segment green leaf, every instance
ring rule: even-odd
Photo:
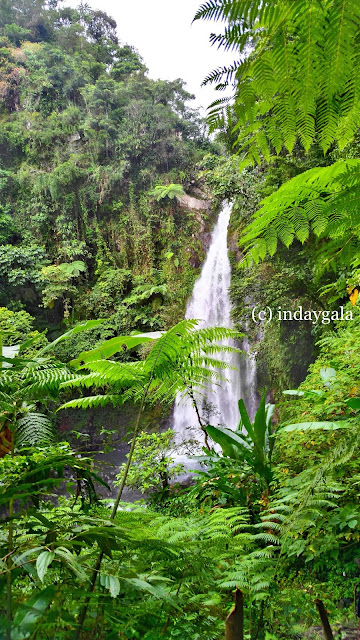
[[[161,586],[153,585],[146,581],[138,578],[124,578],[125,581],[133,586],[137,589],[148,592],[155,597],[159,599],[164,599],[171,603],[175,607],[180,610],[179,606],[175,602],[169,595]]]
[[[224,455],[230,458],[237,460],[245,458],[249,455],[249,450],[242,437],[226,427],[216,427],[209,424],[205,429],[209,435],[215,442],[221,446]]]
[[[49,351],[60,342],[65,340],[72,336],[87,330],[90,330],[96,328],[101,325],[104,321],[102,318],[97,320],[92,320],[81,323],[77,325],[65,333],[60,336],[55,340],[51,343],[47,345],[40,351],[38,355],[41,355]]]
[[[80,581],[84,582],[88,580],[88,576],[87,575],[82,567],[70,551],[64,547],[59,547],[55,550],[55,554],[61,558],[63,562],[72,572],[76,574]]]
[[[290,424],[285,427],[280,428],[279,433],[286,432],[300,431],[313,430],[335,430],[343,428],[347,428],[349,425],[345,421],[341,422],[331,422],[322,421],[318,422],[307,422]]]
[[[159,339],[163,333],[159,332],[150,332],[148,333],[140,333],[128,336],[119,336],[106,341],[99,347],[93,350],[83,352],[75,359],[70,363],[76,367],[82,363],[86,364],[88,362],[110,358],[114,354],[125,349],[129,349],[139,345]]]
[[[254,421],[253,428],[255,439],[254,443],[258,448],[258,453],[264,450],[265,442],[265,438],[267,422],[266,421],[266,408],[265,404],[266,398],[266,390],[262,397],[260,402],[259,407],[255,415]]]
[[[357,524],[357,520],[355,519],[354,519],[348,522],[349,529],[350,528],[355,528]]]
[[[120,583],[119,579],[115,576],[110,576],[109,579],[109,588],[111,596],[114,598],[120,593]]]
[[[49,566],[55,557],[55,553],[51,551],[43,551],[38,557],[36,561],[36,569],[40,580],[43,582]]]
[[[82,261],[73,261],[75,262],[67,263],[62,263],[58,265],[58,267],[64,274],[65,275],[69,277],[77,277],[81,274],[79,273],[86,271],[86,266],[84,262]]]
[[[351,408],[357,410],[355,409],[360,409],[360,398],[353,398],[346,401],[346,405]]]
[[[42,551],[43,547],[35,547],[28,550],[20,554],[13,555],[13,560],[15,565],[20,567],[21,565],[22,570],[28,572],[36,581],[37,574],[33,562],[34,556],[37,552]]]
[[[39,593],[38,592],[27,601],[21,604],[17,610],[14,617],[13,626],[11,633],[11,640],[23,640],[31,635],[34,631],[39,620],[43,615],[54,597],[56,589],[54,585],[50,585]]]
[[[245,406],[244,402],[241,398],[238,403],[240,415],[241,417],[241,422],[239,426],[239,430],[243,427],[245,427],[246,431],[253,437],[253,430],[252,425]]]
[[[335,369],[328,367],[330,368],[321,368],[320,373],[320,374],[325,386],[330,387],[331,387],[336,378],[336,373]]]
[[[323,392],[318,390],[305,391],[299,390],[285,390],[284,389],[283,394],[291,396],[303,397],[310,397],[314,395],[320,396],[324,393]]]
[[[100,584],[104,587],[109,590],[112,597],[115,598],[119,595],[120,591],[120,583],[119,579],[115,576],[111,575],[100,574]]]
[[[181,184],[172,184],[168,185],[160,185],[156,186],[153,190],[149,192],[149,195],[155,197],[157,201],[159,201],[167,197],[173,200],[177,196],[181,197],[185,194],[184,190]]]

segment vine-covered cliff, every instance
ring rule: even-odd
[[[198,163],[211,146],[205,135],[202,122],[189,104],[191,98],[180,79],[171,82],[149,79],[144,61],[131,46],[119,43],[114,20],[101,11],[93,11],[84,4],[75,10],[51,2],[23,0],[21,11],[11,1],[1,15],[0,34],[0,84],[1,106],[0,131],[1,177],[0,240],[0,305],[15,311],[25,310],[35,316],[37,327],[57,332],[63,323],[102,316],[109,320],[94,336],[94,340],[135,329],[146,330],[165,328],[175,323],[181,314],[203,256],[211,206],[196,181]]]

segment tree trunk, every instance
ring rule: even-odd
[[[235,605],[226,620],[225,627],[225,640],[243,640],[244,636],[244,627],[243,604],[243,594],[241,590],[237,588],[235,592]]]
[[[317,608],[319,613],[326,640],[334,640],[334,638],[330,625],[325,607],[323,603],[320,599],[316,599],[315,602]]]

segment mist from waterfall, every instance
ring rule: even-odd
[[[228,254],[227,235],[232,206],[226,202],[222,208],[212,234],[209,250],[200,275],[194,286],[192,295],[188,302],[185,317],[189,319],[197,319],[201,321],[200,326],[209,327],[220,326],[232,329],[231,308],[229,293],[231,270]],[[228,353],[219,354],[218,358],[237,368],[234,370],[228,369],[222,370],[222,374],[228,381],[211,384],[197,395],[197,406],[204,422],[208,424],[221,425],[234,429],[239,425],[238,399],[243,398],[251,417],[255,414],[256,394],[256,371],[254,359],[248,355],[249,342],[245,339],[240,346],[246,354]],[[179,444],[190,437],[197,439],[202,446],[204,437],[199,426],[194,407],[189,399],[178,397],[175,403],[173,418],[173,426],[175,433],[175,441]]]

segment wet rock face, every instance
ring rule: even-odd
[[[185,194],[181,196],[176,196],[177,203],[180,207],[196,211],[207,211],[211,209],[211,201],[201,199]]]
[[[201,235],[201,241],[206,251],[207,252],[210,246],[211,240],[212,235],[210,231],[206,231],[208,232],[203,232]]]
[[[210,245],[212,236],[211,231],[212,222],[214,218],[213,206],[213,202],[204,191],[197,187],[191,186],[191,191],[192,195],[186,194],[182,196],[176,196],[177,205],[181,208],[193,212],[197,223],[197,232],[191,237],[195,240],[198,239],[202,245],[204,253],[206,254]],[[204,258],[195,247],[189,247],[188,251],[189,255],[189,263],[192,268],[197,269],[203,264]]]

